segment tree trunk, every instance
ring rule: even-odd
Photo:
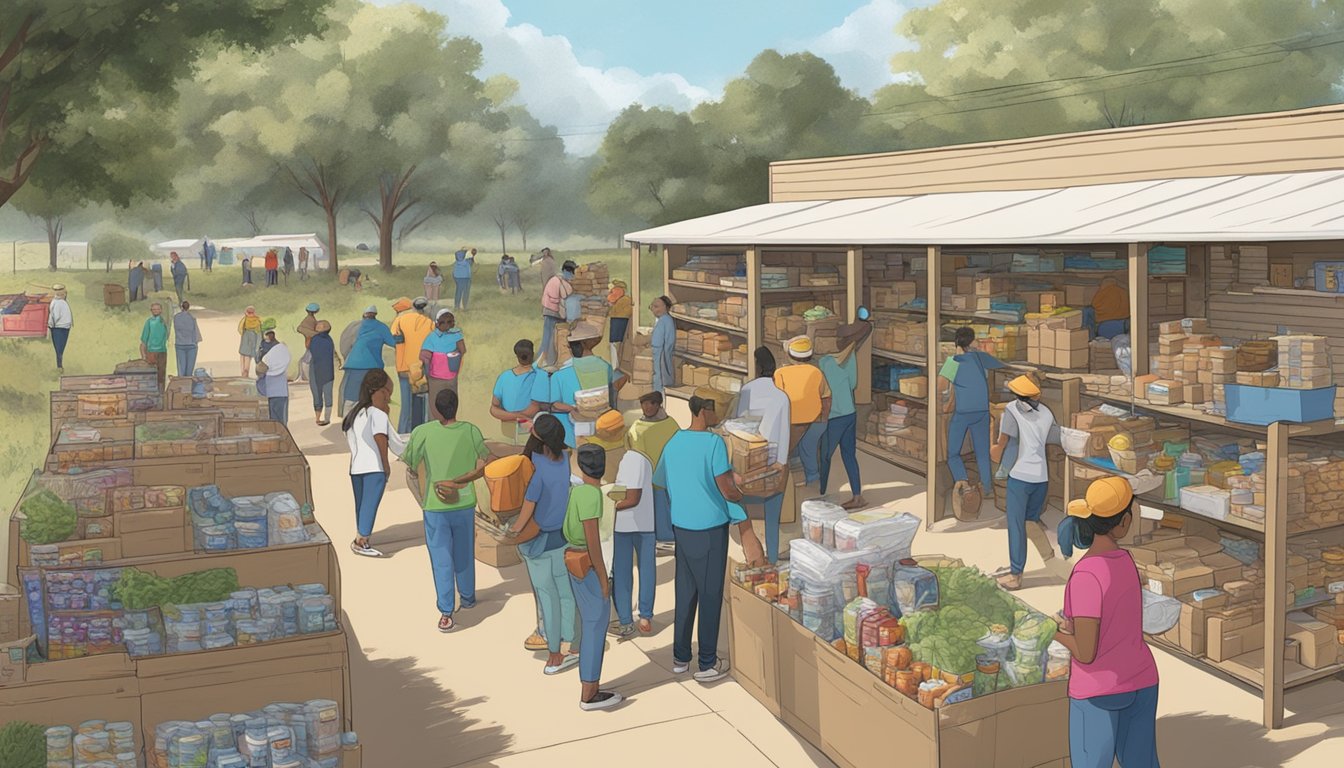
[[[325,210],[327,222],[328,233],[327,248],[328,246],[329,271],[334,274],[338,273],[337,242],[337,225],[336,210],[328,206]]]
[[[506,231],[505,227],[500,226],[501,248],[501,253],[507,252],[506,241]]]
[[[49,246],[49,267],[50,271],[57,271],[58,267],[58,262],[59,242],[63,229],[63,221],[61,217],[51,217],[44,220]]]
[[[379,260],[380,268],[385,272],[392,271],[393,234],[394,222],[390,217],[384,216],[378,225],[379,243]]]
[[[522,250],[525,254],[527,251],[527,233],[526,229],[521,229],[522,246]]]

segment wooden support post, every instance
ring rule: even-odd
[[[747,369],[746,382],[756,378],[758,374],[755,358],[755,350],[761,343],[763,322],[760,281],[761,267],[761,252],[759,248],[752,246],[745,250],[748,289],[747,296]]]
[[[1286,585],[1288,490],[1288,448],[1289,426],[1283,423],[1274,423],[1268,427],[1266,482],[1266,507],[1264,539],[1265,579],[1265,614],[1264,667],[1262,685],[1265,728],[1274,729],[1282,726],[1284,711],[1284,669],[1283,648],[1285,643],[1287,602]]]
[[[638,243],[630,243],[630,250],[631,265],[630,270],[630,282],[628,292],[631,302],[632,310],[631,327],[627,331],[627,338],[633,339],[634,335],[641,324],[642,309],[640,285],[641,281],[641,261],[642,245]]]
[[[940,338],[941,246],[929,246],[927,252],[927,372],[929,379],[927,425],[928,435],[926,491],[926,528],[943,518],[946,488],[940,486],[941,470],[945,462],[943,446],[946,440],[941,421],[941,408],[936,378],[939,342]]]
[[[1071,426],[1073,422],[1072,417],[1080,409],[1081,385],[1080,379],[1070,378],[1061,382],[1062,396],[1061,412],[1058,417],[1061,425]],[[1064,467],[1062,498],[1065,506],[1076,497],[1074,491],[1074,469],[1072,461],[1066,456]]]
[[[1148,245],[1133,243],[1128,245],[1128,289],[1130,301],[1130,338],[1132,375],[1136,378],[1149,373],[1149,345],[1150,325],[1148,306]]]
[[[848,322],[854,323],[857,319],[857,310],[863,303],[863,265],[864,253],[862,247],[851,247],[847,253],[847,310]],[[858,378],[855,396],[855,405],[869,405],[873,402],[872,397],[872,341],[871,336],[855,351]]]

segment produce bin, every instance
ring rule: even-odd
[[[818,654],[825,645],[816,635],[794,620],[784,611],[772,609],[777,651],[777,689],[781,720],[813,745],[821,745],[820,672],[818,666]]]
[[[777,661],[778,657],[773,614],[782,613],[770,604],[730,580],[727,591],[729,607],[729,657],[732,661],[731,673],[740,685],[774,715],[780,716]]]

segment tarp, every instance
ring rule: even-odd
[[[1158,180],[1025,191],[962,192],[822,201],[772,203],[752,206],[631,233],[625,239],[633,243],[705,245],[1020,245],[1161,242],[1240,242],[1344,239],[1344,172],[1336,170],[1275,174]]]
[[[325,252],[323,246],[315,233],[291,235],[264,235],[246,238],[231,238],[212,240],[218,250],[228,247],[236,250],[251,249],[262,250],[272,248],[282,249],[287,246],[296,252],[301,248],[306,247],[312,255]],[[195,255],[199,250],[202,240],[198,238],[163,241],[155,245],[154,250],[164,252],[177,251],[180,256]]]

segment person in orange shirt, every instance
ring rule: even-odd
[[[1121,286],[1114,277],[1107,277],[1102,282],[1091,303],[1096,325],[1096,337],[1108,339],[1128,332],[1130,305],[1129,292]]]
[[[266,252],[264,259],[264,264],[267,275],[267,286],[278,285],[279,255],[275,249],[271,249]]]
[[[803,467],[805,483],[810,486],[819,485],[820,478],[819,465],[820,442],[825,433],[831,405],[831,392],[823,373],[813,360],[813,341],[805,335],[793,338],[786,344],[790,363],[776,371],[773,382],[790,398],[791,438],[790,454],[798,456]]]
[[[405,435],[426,421],[424,404],[421,396],[414,393],[423,378],[423,364],[420,359],[420,352],[423,342],[434,329],[434,322],[425,314],[430,301],[425,297],[418,297],[414,301],[402,296],[392,306],[399,313],[389,328],[396,343],[395,350],[396,363],[400,385],[400,409],[398,431]]]

